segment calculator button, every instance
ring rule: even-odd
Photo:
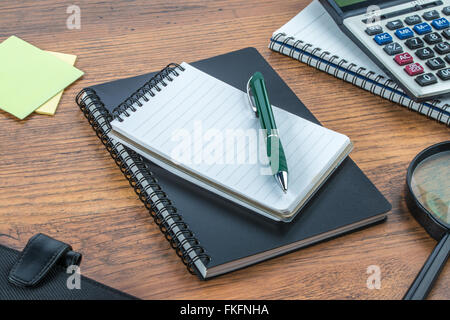
[[[413,27],[414,30],[417,34],[422,35],[431,32],[432,30],[431,26],[428,23],[424,22],[419,24],[418,24]]]
[[[450,15],[450,6],[446,6],[448,7],[444,7],[442,11],[445,15]]]
[[[405,42],[405,43],[408,48],[411,49],[416,49],[420,48],[424,46],[424,43],[422,39],[417,37],[409,39]]]
[[[395,35],[400,39],[402,40],[413,37],[414,35],[413,31],[408,27],[404,28],[402,28],[395,31]]]
[[[429,44],[433,44],[438,43],[442,41],[442,37],[437,33],[435,32],[433,33],[427,34],[424,38],[425,42],[427,42]]]
[[[412,15],[414,16],[409,16],[404,19],[406,20],[404,20],[407,25],[414,25],[419,23],[422,22],[422,21],[419,15]]]
[[[395,21],[391,21],[386,24],[386,27],[391,30],[395,30],[400,28],[403,27],[403,24],[401,20],[393,20]]]
[[[433,58],[435,55],[431,48],[427,47],[425,48],[423,48],[416,51],[415,53],[419,58],[423,60],[431,58]]]
[[[442,32],[442,34],[446,39],[450,39],[450,28],[448,29],[447,29]]]
[[[378,43],[376,44],[383,45],[392,42],[392,37],[387,33],[381,33],[383,34],[379,34],[374,37],[374,41]]]
[[[445,67],[445,63],[440,57],[436,57],[431,59],[426,62],[426,65],[432,69],[433,70],[441,69],[441,68]]]
[[[366,28],[365,32],[369,35],[371,36],[374,35],[378,34],[383,32],[383,31],[382,27],[378,25],[373,25],[375,26],[371,26],[367,28]]]
[[[431,73],[427,73],[419,76],[415,78],[415,81],[421,86],[425,86],[433,84],[437,82],[437,78]]]
[[[445,68],[447,69],[442,69],[437,72],[438,77],[445,81],[450,79],[450,68]]]
[[[428,20],[433,20],[439,18],[439,12],[436,10],[431,10],[426,12],[422,15],[424,19],[430,21]]]
[[[405,65],[412,63],[413,63],[413,58],[409,53],[405,52],[406,53],[402,53],[395,56],[394,59],[398,65],[402,66]]]
[[[448,61],[446,62],[450,63],[450,54],[449,54],[444,57],[445,61]]]
[[[431,24],[432,24],[433,27],[438,30],[441,30],[446,28],[449,27],[449,21],[445,18],[441,18],[433,20]]]
[[[387,45],[383,48],[385,52],[389,55],[393,55],[404,52],[403,51],[403,49],[401,45],[396,42],[394,42]]]
[[[450,44],[447,42],[441,42],[443,43],[438,43],[434,48],[435,51],[439,54],[446,54],[450,52]]]
[[[444,59],[449,63],[450,63],[450,54],[447,54]]]
[[[424,68],[418,63],[412,63],[414,64],[407,65],[404,69],[410,76],[414,76],[420,74],[424,72]]]

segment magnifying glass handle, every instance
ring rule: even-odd
[[[449,256],[450,250],[450,233],[446,233],[436,246],[431,254],[423,266],[421,270],[410,287],[408,291],[403,298],[405,300],[421,300],[426,298],[433,284],[437,278],[446,262]]]

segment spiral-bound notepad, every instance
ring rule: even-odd
[[[160,84],[121,106],[116,113],[116,119],[111,122],[112,130],[111,135],[119,141],[163,167],[187,180],[252,210],[276,220],[290,221],[326,179],[351,151],[352,145],[348,137],[323,127],[276,107],[273,108],[280,135],[285,149],[289,170],[289,189],[285,194],[275,181],[269,169],[264,142],[258,145],[259,121],[251,110],[245,93],[197,69],[186,63],[182,63],[179,68],[175,68]]]
[[[196,273],[203,279],[209,278],[259,262],[384,220],[390,205],[382,195],[351,159],[347,157],[327,182],[302,210],[302,214],[289,223],[276,223],[259,215],[251,214],[250,210],[226,200],[187,181],[156,165],[111,137],[111,122],[114,115],[114,109],[129,96],[133,97],[159,83],[174,68],[170,67],[161,71],[100,84],[84,89],[77,95],[77,102],[93,129],[132,187],[167,240],[190,272]],[[264,74],[272,103],[291,113],[320,125],[318,121],[263,58],[254,48],[247,48],[191,63],[197,68],[237,88],[245,88],[248,77],[258,70]],[[163,259],[157,263],[165,263]]]
[[[286,55],[355,85],[391,101],[395,102],[450,126],[450,99],[430,101],[419,103],[409,98],[396,83],[392,80],[379,68],[342,32],[319,2],[315,0],[312,3],[279,29],[275,31],[270,41],[269,48]]]

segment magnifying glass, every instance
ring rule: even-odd
[[[425,299],[446,262],[449,256],[450,250],[450,141],[446,141],[432,146],[422,151],[414,158],[409,167],[407,173],[407,203],[408,207],[415,218],[438,243],[425,263],[404,297],[403,300],[418,300]]]

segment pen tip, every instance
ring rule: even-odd
[[[276,174],[276,179],[280,185],[283,191],[286,193],[288,189],[288,176],[286,171],[281,171]]]

